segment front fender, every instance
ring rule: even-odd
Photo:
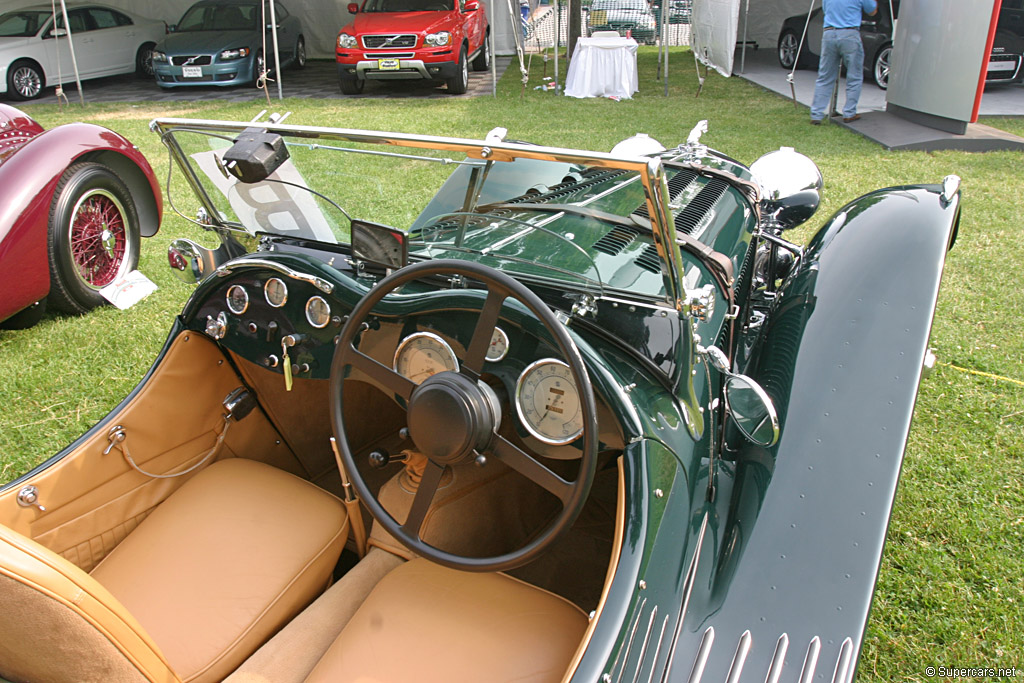
[[[686,672],[699,656],[706,657],[704,680],[727,680],[739,647],[750,647],[739,681],[764,681],[769,670],[787,668],[786,679],[798,676],[805,659],[816,661],[818,673],[850,681],[865,630],[928,343],[945,258],[959,220],[959,194],[945,201],[938,186],[888,188],[866,195],[843,207],[812,239],[800,264],[783,286],[777,308],[769,319],[751,371],[772,397],[780,414],[781,438],[769,452],[746,444],[737,451],[731,492],[724,481],[721,494],[729,494],[727,519],[719,526],[708,599],[694,599],[676,655],[679,669]],[[710,628],[716,633],[710,651],[700,650]]]

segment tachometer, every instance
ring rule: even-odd
[[[544,443],[559,445],[570,443],[582,434],[584,426],[579,394],[568,365],[557,359],[543,359],[528,366],[519,377],[516,388],[516,409],[523,424],[529,433]]]
[[[437,373],[445,371],[459,371],[458,361],[450,345],[438,335],[430,332],[416,332],[403,339],[395,353],[394,368],[398,373],[418,384]]]
[[[330,321],[330,306],[321,296],[313,296],[308,300],[305,308],[305,312],[307,320],[311,325],[317,328],[324,328]]]

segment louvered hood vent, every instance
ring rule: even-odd
[[[657,273],[662,272],[662,264],[660,256],[658,253],[656,245],[650,244],[644,250],[635,260],[635,264],[641,268],[650,272]]]
[[[635,240],[639,233],[634,229],[623,226],[616,226],[609,232],[602,237],[595,243],[593,248],[598,251],[614,256],[620,253],[630,244]]]
[[[677,231],[686,234],[691,234],[713,209],[728,187],[728,182],[717,178],[711,178],[690,202],[677,213],[674,218],[674,224]],[[667,182],[672,203],[676,203],[680,194],[690,185],[697,176],[696,172],[684,168]],[[645,202],[633,214],[649,218]]]
[[[542,193],[532,192],[501,202],[506,204],[527,203],[566,203],[569,197],[573,195],[586,193],[592,187],[608,181],[626,173],[628,171],[616,170],[588,169],[580,174],[581,180],[569,180],[550,187],[547,192]]]

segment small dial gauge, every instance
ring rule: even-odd
[[[526,430],[542,442],[555,445],[567,444],[579,437],[583,430],[583,418],[578,391],[568,365],[557,359],[543,359],[528,366],[519,377],[516,388],[516,410]]]
[[[305,308],[305,313],[307,320],[313,327],[322,328],[326,326],[330,321],[331,312],[329,304],[320,296],[313,296],[307,302]]]
[[[436,334],[428,332],[417,332],[406,337],[400,344],[395,354],[394,363],[395,371],[417,384],[440,372],[447,371],[458,371],[459,367],[458,361],[450,345]]]
[[[487,352],[485,357],[487,361],[494,362],[501,361],[507,355],[509,347],[509,340],[507,335],[500,327],[496,327],[493,332]]]
[[[249,303],[249,299],[248,294],[242,285],[231,285],[227,292],[226,299],[227,308],[234,313],[240,315],[246,311]]]
[[[286,284],[280,279],[275,277],[268,279],[264,286],[264,293],[267,303],[273,307],[279,308],[287,302],[288,294],[288,290]]]

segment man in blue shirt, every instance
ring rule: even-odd
[[[877,12],[877,0],[823,0],[824,16],[824,28],[815,91],[811,109],[811,123],[818,126],[826,114],[833,87],[839,75],[841,64],[845,64],[847,72],[846,96],[843,111],[843,120],[848,123],[860,119],[857,109],[863,78],[864,50],[860,35],[861,11],[871,16]]]

